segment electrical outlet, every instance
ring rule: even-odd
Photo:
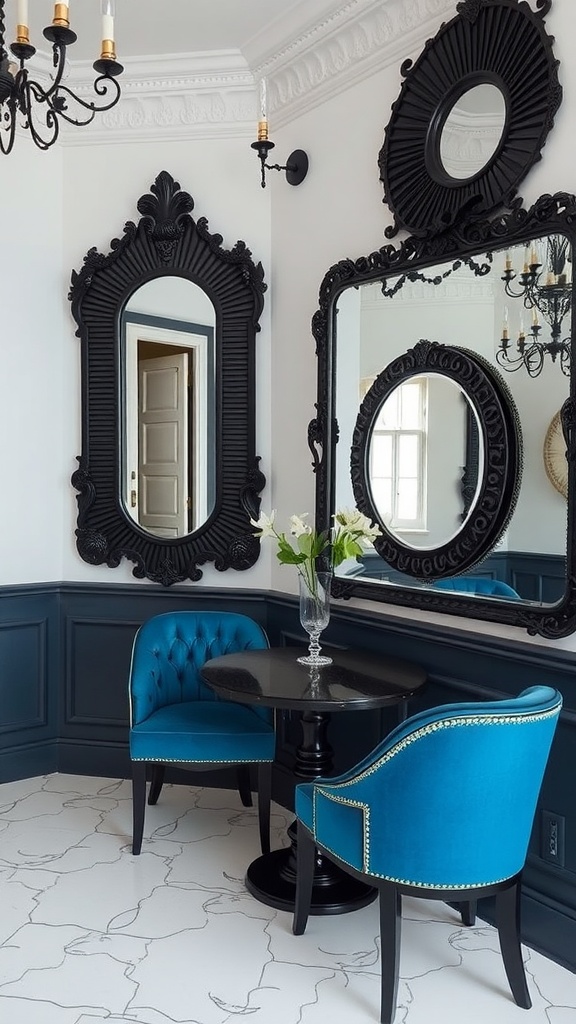
[[[542,810],[541,817],[540,854],[543,860],[560,867],[564,867],[565,851],[565,818],[553,812]]]

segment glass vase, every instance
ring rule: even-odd
[[[313,570],[305,575],[299,571],[299,608],[301,625],[310,636],[309,655],[297,658],[299,663],[307,665],[318,666],[331,664],[333,659],[320,653],[321,649],[319,642],[320,633],[327,627],[330,617],[330,591],[332,575],[330,572],[317,572]]]

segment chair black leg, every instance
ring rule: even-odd
[[[250,766],[247,764],[242,764],[237,766],[237,784],[239,793],[243,806],[248,807],[252,807],[252,794],[251,789]]]
[[[514,885],[497,893],[495,906],[496,912],[496,920],[504,965],[506,973],[514,999],[517,1005],[528,1010],[532,1005],[528,989],[522,956],[520,938],[520,904],[521,888],[519,880]]]
[[[132,854],[139,855],[141,851],[144,824],[146,791],[146,762],[133,761],[132,764],[132,793],[133,815],[133,835]]]
[[[303,827],[297,825],[297,860],[294,915],[293,922],[293,934],[299,935],[304,933],[310,911],[316,854],[315,843]]]
[[[152,775],[148,798],[148,805],[155,805],[160,795],[164,781],[165,771],[165,766],[162,764],[158,764],[154,763],[152,769]]]
[[[473,926],[476,920],[477,906],[477,900],[472,900],[470,901],[466,901],[459,904],[459,912],[460,912],[463,925],[468,926]]]
[[[396,1012],[399,972],[401,933],[401,895],[394,884],[388,883],[379,887],[380,927],[381,949],[381,1014],[380,1019],[383,1024],[392,1024]]]
[[[270,807],[271,797],[272,767],[272,763],[264,763],[258,765],[258,812],[260,841],[262,854],[268,854],[270,851]]]

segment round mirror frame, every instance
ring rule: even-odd
[[[539,158],[563,95],[557,74],[558,62],[553,56],[552,39],[546,32],[542,21],[550,9],[552,0],[537,0],[539,11],[533,12],[527,4],[511,0],[465,0],[457,5],[458,15],[440,28],[436,36],[427,42],[417,61],[406,60],[400,70],[405,79],[394,105],[379,158],[380,175],[384,188],[384,200],[394,215],[394,225],[386,229],[386,236],[391,239],[401,226],[416,235],[444,231],[460,219],[484,218],[501,206],[511,206],[520,182]],[[476,175],[462,179],[449,176],[440,159],[440,143],[443,127],[456,100],[467,90],[481,84],[492,84],[504,94],[507,116],[500,142],[493,154]]]
[[[124,556],[135,563],[132,575],[168,586],[189,579],[196,582],[202,578],[201,564],[212,561],[217,571],[249,569],[259,558],[260,546],[249,521],[259,515],[260,493],[266,483],[255,450],[255,339],[266,287],[261,263],[255,264],[245,243],[239,240],[230,251],[222,247],[222,236],[210,233],[205,217],[195,221],[190,215],[195,203],[167,171],[162,171],[137,205],[141,220],[125,224],[124,235],[111,241],[111,251],[105,255],[90,249],[79,272],[72,271],[70,298],[81,341],[82,409],[82,453],[71,483],[78,490],[77,551],[88,564],[117,567]],[[159,538],[142,529],[129,515],[122,500],[120,445],[122,425],[120,321],[126,302],[138,287],[154,278],[178,275],[204,289],[216,310],[216,471],[214,508],[204,524],[189,536],[172,539]]]
[[[387,565],[420,581],[432,581],[465,572],[482,560],[495,545],[511,519],[520,489],[522,440],[519,416],[509,390],[498,372],[485,360],[473,352],[421,339],[412,349],[388,364],[378,376],[361,403],[353,435],[350,460],[352,488],[358,509],[381,526],[382,536],[375,539],[374,548]],[[477,413],[483,457],[483,470],[477,493],[464,522],[456,534],[445,543],[431,549],[412,548],[385,527],[373,500],[368,469],[368,459],[373,427],[383,404],[400,383],[428,373],[444,376],[459,386]]]

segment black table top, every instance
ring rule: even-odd
[[[208,660],[201,670],[202,678],[222,697],[239,702],[286,709],[328,711],[373,709],[395,704],[411,697],[423,687],[427,678],[425,670],[416,664],[378,654],[356,650],[330,651],[333,661],[331,665],[314,668],[299,664],[297,659],[302,650],[295,647],[283,647],[233,653]]]

